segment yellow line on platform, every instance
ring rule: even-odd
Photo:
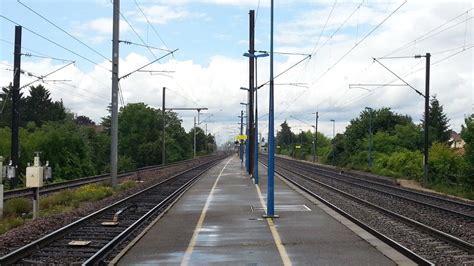
[[[221,176],[223,172],[226,167],[234,157],[230,158],[232,159],[229,159],[220,172],[213,185],[210,192],[200,216],[196,226],[193,233],[192,237],[189,243],[185,253],[181,262],[181,266],[185,266],[189,265],[190,259],[195,246],[196,242],[207,212],[214,191]]]
[[[284,266],[291,266],[292,264],[290,260],[286,250],[282,242],[278,232],[272,218],[268,218],[266,219],[273,237],[276,246],[278,250]],[[266,205],[264,200],[260,189],[257,184],[255,184],[262,207],[266,209]]]

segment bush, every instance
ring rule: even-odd
[[[119,185],[116,190],[119,191],[127,190],[128,189],[132,188],[136,186],[136,182],[132,180],[129,180],[125,181],[120,184]]]
[[[0,235],[3,234],[11,229],[21,225],[25,223],[24,219],[23,219],[19,217],[6,217],[8,218],[0,219]]]
[[[14,198],[6,201],[4,205],[4,216],[7,217],[15,217],[20,216],[25,213],[27,214],[31,212],[32,210],[32,204],[31,200],[24,198]]]
[[[377,154],[374,165],[374,169],[375,173],[382,175],[387,175],[397,177],[406,177],[412,179],[419,180],[422,176],[423,172],[422,165],[422,154],[417,151],[403,151],[401,152],[395,152],[389,155],[385,154]]]
[[[67,206],[71,205],[77,207],[78,205],[78,201],[74,199],[74,194],[73,190],[68,189],[68,190],[59,191],[59,192],[53,194],[46,197],[42,197],[40,200],[40,209],[42,210],[52,208],[58,206]]]
[[[458,155],[451,149],[445,144],[439,143],[433,143],[433,144],[430,150],[429,164],[430,166],[431,182],[436,183],[442,182],[443,183],[459,183],[461,178],[462,170],[464,167],[462,157]]]
[[[74,198],[80,202],[89,201],[96,201],[112,195],[114,190],[110,187],[102,185],[86,185],[77,189],[74,193]]]

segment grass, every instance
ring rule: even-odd
[[[437,184],[432,184],[430,188],[438,192],[455,196],[472,200],[474,200],[474,189],[463,186],[455,186],[447,184],[443,184],[439,183]]]
[[[126,190],[137,185],[134,181],[129,180],[121,183],[114,189],[104,184],[95,184],[85,185],[76,189],[63,190],[44,197],[40,198],[40,217],[46,217],[67,212],[75,209],[79,207],[82,202],[92,202],[100,200],[113,195],[118,192]],[[30,199],[22,198],[16,198],[5,201],[4,210],[3,217],[0,221],[0,235],[3,234],[11,229],[24,224],[27,220],[31,219],[32,203]]]

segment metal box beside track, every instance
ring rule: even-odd
[[[43,185],[43,176],[44,170],[42,166],[41,167],[38,155],[34,159],[34,165],[26,168],[26,187],[42,187]]]

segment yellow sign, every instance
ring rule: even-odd
[[[247,135],[238,135],[234,138],[236,138],[236,140],[246,140],[247,139]]]
[[[300,149],[301,147],[302,146],[298,145],[294,147],[297,149]]]

